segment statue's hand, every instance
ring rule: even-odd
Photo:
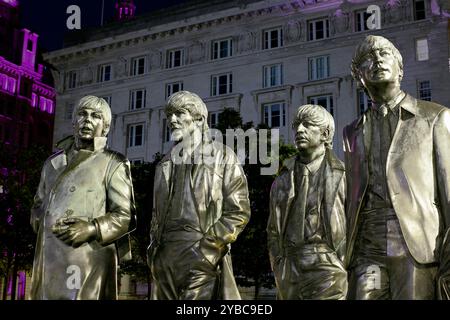
[[[76,218],[69,218],[62,220],[63,225],[59,225],[59,227],[52,228],[52,230],[57,237],[66,244],[75,248],[79,247],[84,243],[94,240],[96,237],[96,229],[94,224],[90,222],[86,222],[80,219]]]

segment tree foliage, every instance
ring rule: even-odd
[[[40,173],[43,163],[50,153],[43,148],[37,145],[33,145],[26,149],[18,150],[6,144],[0,143],[0,190],[0,272],[3,279],[4,289],[6,289],[6,284],[9,277],[13,278],[13,284],[12,299],[15,299],[15,286],[16,276],[18,271],[31,271],[34,257],[34,250],[36,237],[30,225],[30,211],[33,203],[33,199],[40,179]],[[6,298],[6,290],[4,290],[3,300]]]

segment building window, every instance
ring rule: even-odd
[[[330,61],[329,56],[321,56],[317,57],[309,58],[309,80],[317,80],[327,78],[330,76]]]
[[[132,147],[141,146],[143,145],[143,124],[134,124],[128,126],[128,147]]]
[[[274,65],[264,66],[263,69],[263,87],[266,88],[281,85],[283,84],[283,68],[282,64],[276,64]]]
[[[162,131],[163,143],[169,142],[171,137],[171,129],[167,120],[168,119],[163,119]]]
[[[167,98],[172,95],[172,94],[183,90],[183,82],[179,81],[181,82],[177,82],[166,84],[166,98]]]
[[[131,165],[140,165],[144,163],[143,158],[138,158],[140,159],[131,159],[130,161]]]
[[[277,48],[283,46],[283,34],[282,29],[280,26],[279,28],[275,28],[263,31],[263,50],[268,49]]]
[[[100,98],[102,98],[107,102],[111,109],[112,97],[113,96],[103,96]]]
[[[271,128],[284,127],[286,124],[286,120],[285,103],[283,102],[276,102],[278,103],[274,103],[264,104],[263,107],[264,123],[270,127]]]
[[[417,20],[421,20],[426,19],[426,12],[425,1],[423,0],[414,0],[414,19]]]
[[[76,87],[77,85],[77,72],[75,71],[70,71],[68,74],[68,88],[71,89]]]
[[[64,119],[67,120],[72,120],[73,112],[75,104],[73,103],[69,103],[65,105]]]
[[[372,101],[369,96],[365,93],[365,91],[361,89],[360,91],[359,89],[357,93],[358,97],[358,115],[360,115],[364,113],[369,107],[371,105]]]
[[[38,97],[36,93],[32,93],[31,98],[31,103],[32,107],[36,107],[37,105]]]
[[[232,76],[231,72],[226,74],[212,76],[211,95],[214,96],[231,93],[232,91]]]
[[[364,10],[360,10],[362,11],[356,11],[355,14],[355,31],[358,32],[369,30],[369,29],[367,26],[367,21],[371,15]]]
[[[208,124],[210,128],[216,128],[219,122],[221,112],[210,112],[208,115]]]
[[[334,110],[333,99],[332,95],[322,95],[324,96],[320,96],[310,97],[308,99],[308,103],[310,104],[319,105],[325,108],[333,117],[334,115]]]
[[[428,42],[426,38],[424,39],[417,39],[416,42],[416,59],[419,61],[425,61],[429,59]]]
[[[131,76],[135,76],[144,74],[145,72],[145,68],[146,60],[144,56],[140,57],[132,58],[131,63]]]
[[[170,50],[167,52],[166,67],[167,68],[173,68],[178,67],[183,65],[184,57],[184,50],[182,49],[173,49],[175,50]]]
[[[103,82],[110,81],[111,79],[111,65],[107,64],[108,65],[101,65],[99,68],[99,76],[98,80],[99,82]]]
[[[419,99],[429,101],[431,101],[431,85],[430,81],[426,80],[428,81],[419,81],[418,84],[418,93]]]
[[[139,90],[134,90],[130,91],[130,110],[133,110],[145,108],[146,100],[146,90],[144,89],[137,89]]]
[[[232,39],[226,39],[222,40],[217,40],[212,42],[212,52],[211,57],[213,60],[218,59],[224,58],[232,56]]]
[[[327,38],[329,37],[329,20],[325,18],[324,19],[320,19],[314,20],[308,22],[308,40],[317,40]]]

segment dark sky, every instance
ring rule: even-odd
[[[66,12],[67,7],[72,4],[80,6],[81,12],[81,27],[100,26],[102,1],[103,0],[19,0],[21,8],[21,25],[39,34],[40,35],[39,42],[41,48],[49,50],[54,50],[62,48],[63,39],[64,33],[68,31],[66,25],[66,21],[69,16]],[[189,1],[190,0],[135,0],[136,10],[137,15],[150,11]],[[114,5],[117,0],[104,0],[104,22],[114,16]]]

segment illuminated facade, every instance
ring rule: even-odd
[[[33,145],[41,145],[51,152],[52,148],[52,138],[56,93],[54,89],[43,64],[39,63],[38,50],[38,35],[25,28],[19,28],[19,3],[15,0],[0,0],[0,142],[10,146],[8,150],[12,151],[11,157],[21,150]],[[16,292],[17,299],[24,299],[27,279],[25,272],[19,271],[15,280],[10,276],[6,282],[3,275],[0,279],[0,291],[4,297]],[[7,175],[9,170],[0,164],[0,175]],[[0,193],[6,192],[0,184]],[[12,288],[15,283],[16,289]]]
[[[64,48],[47,54],[46,59],[58,69],[55,78],[58,92],[54,136],[55,141],[70,133],[70,116],[74,103],[82,96],[92,94],[104,97],[112,104],[113,122],[109,139],[112,148],[125,154],[134,162],[151,161],[156,152],[166,153],[170,146],[168,129],[163,109],[167,96],[181,89],[197,92],[205,101],[210,112],[209,125],[217,124],[219,112],[226,106],[239,110],[245,122],[264,123],[279,130],[284,142],[293,142],[290,126],[296,107],[306,103],[321,104],[333,113],[336,123],[334,149],[342,159],[342,129],[359,115],[370,102],[350,74],[351,59],[357,43],[369,34],[382,35],[393,41],[403,54],[405,76],[402,82],[403,89],[412,95],[450,106],[449,48],[448,13],[439,6],[445,3],[435,0],[361,0],[221,1],[192,0],[182,5],[135,17],[129,21],[118,21],[85,33],[79,38],[67,38]],[[381,30],[369,30],[366,23],[369,16],[365,9],[374,4],[380,7]]]
[[[18,17],[18,2],[1,0],[0,5],[0,96],[0,141],[10,144],[18,148],[25,148],[32,144],[39,144],[51,149],[55,103],[56,94],[54,88],[46,82],[44,65],[38,62],[38,35],[25,28],[19,28]]]

